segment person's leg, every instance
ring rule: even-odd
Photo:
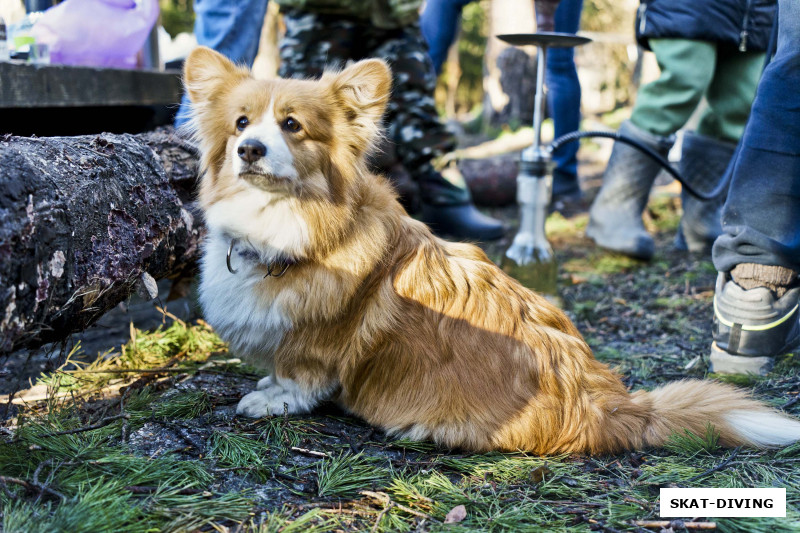
[[[680,39],[651,39],[650,44],[662,71],[658,79],[640,88],[631,118],[622,125],[619,133],[632,137],[665,156],[673,144],[673,134],[686,123],[710,84],[716,59],[716,47],[713,43]],[[615,142],[603,179],[602,187],[592,205],[586,234],[602,247],[638,258],[648,259],[654,254],[654,241],[644,227],[641,216],[648,200],[651,187],[661,167],[647,155],[626,144]]]
[[[440,74],[450,47],[454,42],[464,6],[474,0],[428,0],[420,18],[420,26],[422,34],[429,48],[429,54],[433,63],[436,74]]]
[[[714,371],[764,373],[769,367],[773,357],[800,348],[800,323],[798,317],[800,258],[800,93],[797,89],[800,85],[800,4],[794,0],[779,0],[778,18],[779,22],[777,53],[763,74],[748,122],[730,169],[731,183],[722,218],[723,234],[715,241],[712,255],[715,266],[720,273],[715,294],[714,332],[711,361]]]
[[[196,0],[194,4],[195,18],[194,31],[199,45],[209,47],[221,53],[233,61],[252,67],[257,54],[261,31],[266,14],[268,0],[245,0],[233,2],[226,0]],[[188,97],[184,94],[174,125],[178,127],[186,123],[190,118]]]
[[[707,106],[702,115],[696,132],[686,132],[683,140],[680,167],[681,174],[696,190],[708,192],[714,189],[723,177],[735,150],[736,145],[744,130],[764,63],[765,54],[761,52],[741,52],[731,49],[719,51],[714,75],[706,94]],[[675,241],[676,248],[697,252],[709,253],[715,239],[722,233],[721,220],[721,209],[728,191],[723,191],[717,198],[710,200],[697,199],[684,190],[681,194],[683,215]]]
[[[388,60],[393,74],[393,88],[386,115],[387,135],[394,143],[399,160],[419,185],[423,211],[423,219],[439,232],[460,238],[486,240],[500,238],[505,231],[501,222],[482,215],[472,204],[469,191],[458,169],[454,165],[439,173],[434,167],[434,160],[455,148],[456,141],[454,136],[439,119],[433,97],[436,80],[418,25],[411,25],[397,30],[384,31],[372,29],[373,38],[366,40],[372,48],[370,55]]]
[[[293,9],[284,12],[285,34],[279,45],[281,58],[279,76],[286,78],[319,78],[326,68],[344,68],[348,61],[363,59],[368,48],[366,40],[370,33],[360,21],[336,16],[319,14]],[[409,212],[417,211],[419,200],[419,187],[411,178],[397,158],[394,143],[384,139],[370,157],[370,168],[375,172],[386,176],[392,183],[399,196],[400,201]]]
[[[358,21],[346,18],[324,15],[289,8],[282,14],[286,30],[279,44],[280,61],[279,76],[283,78],[320,78],[326,69],[344,68],[349,60],[357,60],[364,57],[363,46],[359,45],[362,35]]]
[[[579,129],[581,116],[580,110],[581,98],[581,89],[574,60],[574,48],[551,48],[547,54],[546,77],[548,88],[547,99],[554,125],[555,138]],[[577,176],[577,154],[579,145],[576,141],[568,144],[553,155],[555,166],[553,177],[553,202],[557,201],[561,198],[577,197],[581,194]],[[562,0],[555,13],[555,31],[574,34],[578,31],[581,15],[583,0]]]

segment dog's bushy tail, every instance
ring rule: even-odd
[[[728,447],[745,446],[757,448],[765,448],[785,446],[800,440],[800,421],[784,414],[750,397],[748,393],[731,385],[705,380],[684,380],[668,384],[651,391],[634,394],[631,400],[650,414],[643,436],[643,445],[661,447],[673,433],[683,434],[687,430],[699,436],[705,435],[709,424],[719,433],[719,444]]]

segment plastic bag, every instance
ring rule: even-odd
[[[51,63],[126,68],[136,68],[136,55],[142,48],[159,14],[158,0],[66,0],[44,12],[32,30],[37,43],[49,44]]]

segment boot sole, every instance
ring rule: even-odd
[[[726,374],[738,374],[763,376],[769,373],[774,365],[775,358],[767,356],[746,356],[732,355],[718,347],[716,342],[712,342],[710,358],[711,366],[710,371],[715,373]]]

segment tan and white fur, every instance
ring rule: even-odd
[[[368,172],[365,157],[380,135],[380,123],[390,91],[391,75],[384,61],[366,60],[317,80],[254,80],[248,71],[209,49],[199,48],[185,62],[185,84],[193,104],[193,126],[201,145],[203,176],[199,194],[208,230],[202,265],[200,299],[207,319],[234,351],[270,372],[239,404],[237,412],[253,417],[308,411],[323,400],[331,400],[391,434],[469,450],[524,450],[541,454],[572,452],[603,453],[663,444],[672,432],[686,429],[702,435],[712,423],[724,445],[781,446],[800,440],[800,422],[751,399],[735,387],[711,381],[682,380],[651,391],[629,394],[617,375],[595,359],[577,329],[559,309],[504,274],[476,246],[443,241],[405,213],[387,181]],[[279,260],[292,263],[283,277],[267,276],[269,266]],[[236,242],[231,254],[232,274],[225,264],[230,242]]]

